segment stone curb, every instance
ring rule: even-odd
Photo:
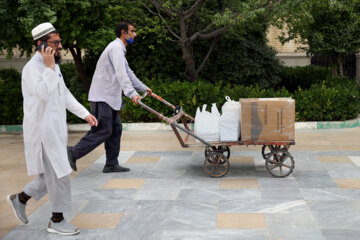
[[[324,129],[332,129],[351,128],[355,127],[360,126],[360,115],[358,118],[350,120],[342,121],[333,121],[325,122],[327,121],[317,122],[295,122],[295,129],[298,130]],[[172,129],[168,124],[162,123],[123,123],[123,130],[128,131],[171,131]],[[0,133],[18,133],[22,132],[22,125],[0,125]],[[86,132],[91,128],[86,124],[68,124],[68,132]]]

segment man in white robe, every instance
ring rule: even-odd
[[[71,235],[79,233],[80,230],[66,221],[63,216],[63,212],[69,211],[71,207],[71,197],[70,178],[71,168],[69,164],[66,147],[67,141],[67,136],[66,109],[80,118],[84,119],[92,126],[97,126],[97,119],[92,115],[76,100],[67,88],[64,82],[58,63],[60,59],[60,51],[62,48],[61,40],[59,35],[51,23],[44,23],[39,25],[32,30],[32,34],[34,41],[36,47],[41,46],[37,50],[35,54],[25,66],[22,72],[22,91],[24,100],[23,105],[24,116],[23,125],[24,144],[27,169],[29,175],[38,175],[30,183],[23,188],[23,192],[17,194],[9,195],[7,200],[19,220],[24,223],[28,222],[25,210],[26,202],[32,197],[36,200],[38,200],[48,193],[52,210],[52,215],[47,230],[48,232],[57,233],[63,235]]]

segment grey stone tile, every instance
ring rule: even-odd
[[[244,200],[222,201],[219,202],[219,212],[230,212],[234,213],[239,212],[239,213],[243,212],[256,213],[286,213],[295,214],[298,212],[302,212],[308,210],[307,206],[305,201],[301,200],[296,200],[292,201],[286,200],[271,200],[265,199],[267,200]]]
[[[257,179],[266,178],[273,178],[265,169],[263,170],[259,170],[253,169],[249,170],[241,168],[242,167],[234,166],[230,165],[230,169],[229,171],[225,177],[230,177],[249,178],[259,178]]]
[[[138,191],[135,189],[89,189],[82,192],[78,192],[74,194],[73,195],[73,199],[80,199],[95,200],[116,199],[122,199],[124,198],[129,199],[133,199]]]
[[[163,226],[165,230],[183,230],[206,229],[212,229],[216,228],[217,208],[217,203],[204,202],[184,201],[176,201],[172,210],[168,213],[168,217],[166,221]]]
[[[285,230],[299,228],[307,228],[314,229],[316,228],[316,224],[314,221],[313,217],[310,212],[307,210],[305,211],[293,213],[266,213],[265,215],[267,227],[270,229],[270,233],[273,228],[279,229],[283,228]]]
[[[305,227],[297,228],[275,227],[273,228],[269,228],[271,239],[278,240],[278,239],[295,240],[326,240],[320,231],[316,228],[303,228]]]
[[[329,170],[329,174],[332,178],[337,179],[335,178],[346,179],[356,179],[360,178],[360,170],[355,170],[357,169],[351,170],[343,170],[340,168],[337,170]]]
[[[294,151],[290,153],[293,157],[295,162],[295,167],[296,171],[308,171],[306,170],[315,171],[321,171],[325,170],[324,166],[322,164],[315,155],[311,152],[302,152]]]
[[[213,188],[218,189],[219,187],[220,179],[216,178],[204,177],[188,177],[190,178],[185,178],[182,184],[181,188],[183,189],[187,189],[192,188],[192,189],[196,188],[201,189],[206,189],[208,188],[215,189]]]
[[[319,201],[338,200],[360,200],[360,189],[352,189],[330,188],[302,188],[304,189],[300,189],[301,193],[301,194],[306,201]]]
[[[158,212],[158,213],[170,211],[173,207],[174,201],[164,200],[147,200],[149,201],[141,200],[107,200],[103,201],[91,201],[83,208],[82,212],[85,213],[112,213],[110,212],[117,213],[115,212],[122,213],[127,213],[136,214],[140,212],[144,213],[148,212],[152,213],[153,212]]]
[[[138,192],[135,197],[136,200],[175,200],[177,197],[182,183],[182,179],[147,179],[143,186],[142,187]]]
[[[162,226],[166,220],[168,214],[164,213],[158,213],[154,212],[146,215],[140,213],[138,214],[127,214],[121,219],[116,228],[112,233],[107,239],[112,240],[119,240],[117,239],[126,240],[140,240],[138,239],[147,240],[154,240],[161,239],[162,233]]]
[[[96,188],[100,188],[107,182],[111,179],[112,175],[113,174],[103,174],[102,171],[102,167],[100,172],[97,170],[93,171],[95,167],[92,166],[99,166],[99,164],[93,164],[93,165],[80,174],[79,176],[72,180],[71,185],[72,194],[77,194],[82,193],[88,190],[89,189]]]
[[[285,200],[303,200],[303,198],[299,189],[297,188],[281,187],[283,188],[265,188],[260,190],[261,194],[261,199],[267,199],[278,200],[276,199]]]
[[[188,167],[191,161],[191,156],[163,156],[165,157],[161,157],[154,169],[159,170],[183,170],[185,171]]]
[[[211,202],[223,200],[238,200],[242,199],[244,200],[246,199],[251,200],[256,199],[260,199],[260,193],[258,190],[248,189],[182,189],[179,194],[179,198],[180,200],[203,201],[211,201]]]
[[[297,181],[296,183],[295,179],[287,178],[260,178],[262,179],[258,179],[259,188],[261,189],[265,189],[280,188],[280,189],[285,188],[292,188],[296,189],[298,188]]]
[[[124,213],[128,211],[135,211],[136,209],[132,200],[124,199],[120,199],[118,200],[95,200],[91,201],[82,209],[82,213]]]
[[[308,203],[309,208],[318,224],[321,229],[347,229],[351,228],[357,230],[360,223],[360,215],[349,203],[342,201],[315,201]]]
[[[47,233],[46,229],[47,225],[46,226],[41,229],[42,230],[26,229],[16,229],[16,228],[3,237],[2,240],[15,240],[13,239],[20,240],[32,240],[47,239],[51,239],[52,235],[48,233]],[[55,237],[57,236],[52,236]]]
[[[356,229],[323,229],[322,232],[326,240],[358,240],[360,235],[360,230]]]
[[[337,185],[330,176],[327,171],[297,171],[293,173],[293,174],[298,184],[299,188],[334,188],[338,187]]]
[[[162,179],[182,179],[184,176],[186,171],[185,169],[179,170],[159,170],[151,169],[147,169],[142,172],[142,178]]]
[[[354,163],[350,162],[348,163],[322,163],[326,170],[331,171],[358,171],[358,169]]]
[[[264,229],[209,229],[205,230],[181,230],[183,231],[175,230],[165,230],[163,234],[162,240],[225,240],[223,239],[230,240],[263,240],[268,239],[268,231]]]

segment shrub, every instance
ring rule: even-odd
[[[323,83],[314,84],[307,90],[300,89],[295,93],[294,97],[296,101],[296,121],[339,121],[356,118],[360,111],[360,87],[355,81],[344,81],[339,83],[333,82],[328,82],[324,81]]]
[[[0,72],[0,124],[21,124],[23,117],[23,106],[22,102],[21,81],[21,75],[17,70],[13,69],[1,69]]]

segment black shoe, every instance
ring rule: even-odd
[[[67,148],[68,160],[72,169],[75,171],[77,171],[76,163],[76,159],[73,154],[72,149],[74,147],[68,146]]]
[[[117,165],[115,166],[108,166],[110,167],[105,166],[103,170],[103,173],[120,172],[126,172],[130,171],[130,169],[125,167],[119,166],[121,165]]]

